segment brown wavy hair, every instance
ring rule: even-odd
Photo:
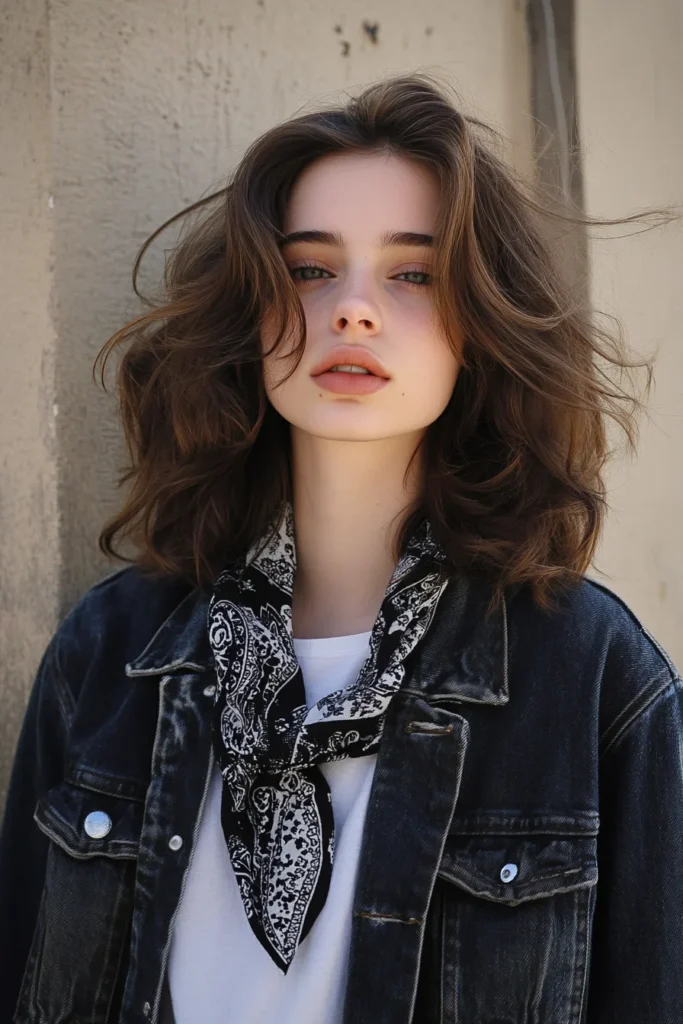
[[[554,212],[533,187],[519,180],[497,152],[496,135],[481,121],[460,112],[445,86],[429,74],[417,73],[378,81],[341,106],[304,113],[266,131],[247,150],[225,186],[165,222],[141,247],[132,273],[135,292],[141,257],[161,230],[188,213],[201,210],[166,261],[162,296],[118,331],[101,348],[103,387],[106,362],[114,347],[128,343],[116,373],[121,415],[130,461],[118,483],[132,483],[124,505],[100,532],[99,549],[156,576],[176,576],[207,591],[226,561],[244,554],[290,498],[289,426],[269,403],[264,388],[259,324],[266,310],[276,315],[279,345],[287,329],[298,328],[300,353],[305,343],[305,316],[279,246],[288,194],[301,170],[327,153],[387,150],[417,161],[438,173],[442,205],[436,233],[433,301],[448,338],[464,337],[461,367],[450,403],[422,438],[426,482],[418,505],[408,511],[397,537],[397,558],[419,516],[428,516],[453,568],[481,574],[493,583],[494,604],[507,586],[529,583],[540,606],[551,607],[553,590],[579,581],[593,559],[607,508],[602,471],[608,456],[607,419],[621,427],[630,451],[637,445],[636,413],[644,407],[632,388],[632,369],[644,366],[650,389],[653,365],[629,360],[619,331],[607,331],[560,277],[558,253],[544,241],[543,219],[551,216],[572,223],[614,223]],[[112,546],[117,535],[130,537],[139,553],[128,559]]]

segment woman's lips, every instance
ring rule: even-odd
[[[364,395],[376,392],[388,383],[389,379],[371,374],[343,371],[327,371],[313,377],[314,382],[325,390],[336,394],[357,395]]]

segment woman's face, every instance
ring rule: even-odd
[[[265,386],[271,403],[292,426],[322,438],[338,440],[373,440],[423,431],[444,411],[455,385],[459,364],[436,319],[430,274],[432,259],[431,237],[435,231],[439,193],[437,182],[428,171],[406,158],[387,153],[327,155],[306,168],[297,179],[289,199],[283,232],[290,238],[281,248],[300,297],[306,320],[305,355],[290,378],[280,383],[292,364],[293,339],[286,339],[276,351],[264,357]],[[274,338],[267,316],[263,325],[263,344],[266,351]],[[360,367],[372,370],[371,374],[357,372]]]

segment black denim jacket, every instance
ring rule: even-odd
[[[485,619],[489,588],[462,576],[450,583],[433,623],[387,713],[367,815],[355,895],[344,1024],[682,1024],[683,1015],[683,682],[667,655],[619,598],[588,577],[550,614],[540,611],[524,586],[509,594],[502,609]],[[128,567],[93,586],[65,618],[43,655],[19,741],[0,841],[0,1021],[21,1024],[151,1024],[160,1020],[169,944],[211,773],[210,712],[214,683],[206,623],[208,598],[176,582],[153,582]],[[106,835],[93,839],[83,825],[93,811],[104,811],[112,825]]]

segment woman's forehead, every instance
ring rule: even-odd
[[[399,154],[380,152],[330,154],[317,160],[303,170],[294,185],[287,204],[284,228],[286,233],[305,230],[316,230],[345,235],[345,229],[378,237],[392,231],[431,234],[437,214],[439,188],[435,176],[415,161]]]

